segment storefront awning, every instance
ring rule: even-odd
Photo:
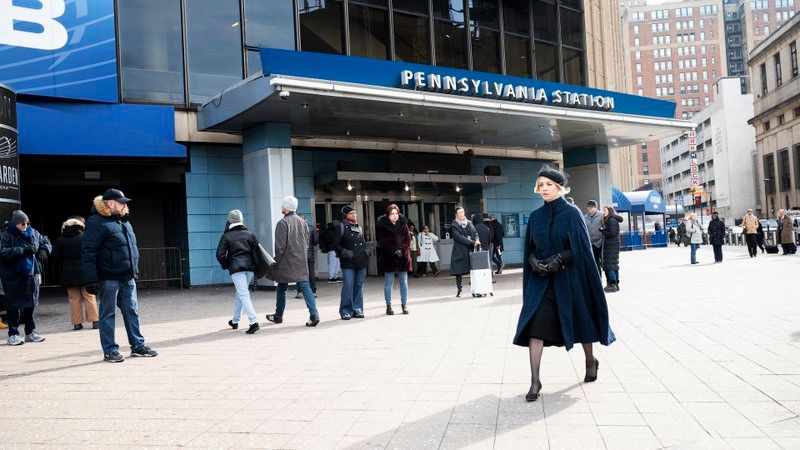
[[[198,129],[209,131],[238,132],[264,122],[290,123],[294,137],[356,138],[434,143],[465,144],[546,150],[583,147],[593,145],[624,146],[672,136],[691,129],[694,123],[672,119],[675,103],[618,93],[541,81],[461,70],[388,61],[270,49],[261,49],[265,75],[256,75],[223,92],[203,106],[198,114]]]
[[[618,212],[628,212],[640,214],[665,214],[666,210],[662,195],[657,191],[645,191],[621,192],[616,188],[612,188],[612,199],[613,205]]]

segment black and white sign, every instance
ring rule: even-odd
[[[12,211],[20,208],[20,187],[16,103],[16,93],[0,84],[0,223],[10,217]]]

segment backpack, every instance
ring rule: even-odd
[[[319,238],[319,248],[322,253],[328,253],[334,251],[334,247],[336,242],[336,233],[339,226],[339,221],[335,220],[326,225],[325,229],[320,233]]]

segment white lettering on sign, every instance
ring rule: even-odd
[[[427,74],[421,71],[402,70],[400,74],[400,87],[417,90],[425,90],[453,94],[479,96],[528,103],[547,104],[555,106],[611,111],[615,109],[615,100],[613,96],[596,95],[560,90],[551,91],[550,95],[542,88],[476,79],[435,74]]]
[[[68,36],[66,28],[59,22],[54,20],[65,13],[65,0],[38,0],[41,8],[33,8],[13,5],[13,0],[0,0],[0,44],[44,50],[55,50],[63,47],[67,44]],[[25,31],[15,28],[15,23],[33,24],[42,31]]]

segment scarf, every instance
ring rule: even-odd
[[[469,222],[469,220],[465,217],[462,222],[462,220],[459,220],[456,216],[455,221],[462,227],[466,227]]]
[[[34,240],[33,229],[30,225],[25,232],[22,232],[13,225],[9,224],[7,230],[13,237],[12,246],[15,247],[23,247],[31,245],[34,245]],[[24,254],[16,260],[15,270],[18,275],[29,276],[35,273],[39,273],[38,266],[35,260],[35,254]]]

